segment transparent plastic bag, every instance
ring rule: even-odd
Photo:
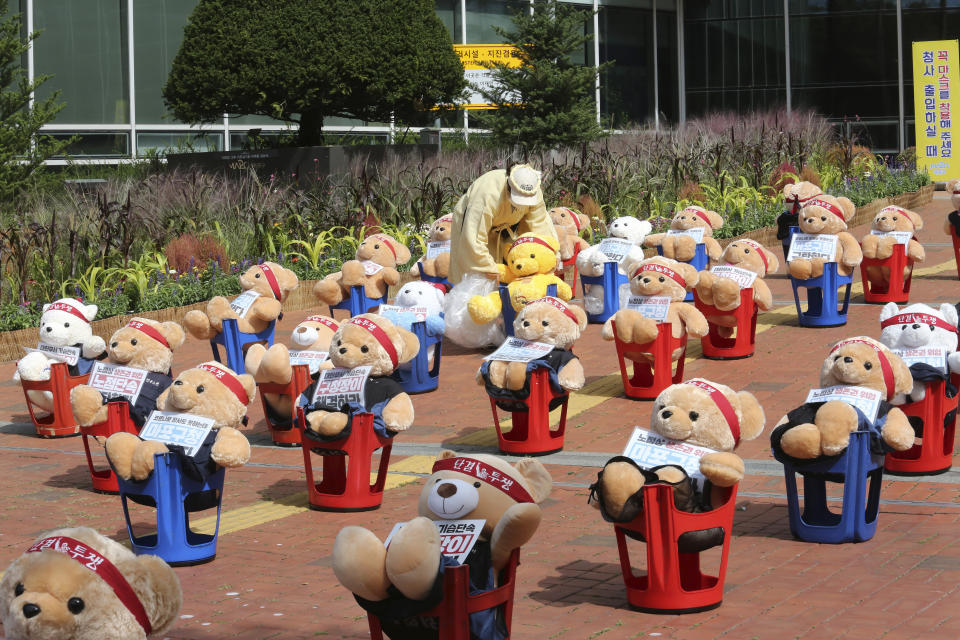
[[[467,348],[479,348],[500,345],[506,337],[499,320],[485,325],[479,325],[471,319],[467,306],[468,302],[472,296],[489,294],[497,290],[497,282],[478,274],[466,274],[461,281],[444,297],[444,317],[446,325],[445,336],[460,346]]]

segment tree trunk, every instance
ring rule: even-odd
[[[324,118],[322,113],[317,111],[303,112],[300,118],[300,126],[297,140],[299,146],[318,146],[323,144],[322,126]]]

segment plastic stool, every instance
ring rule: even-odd
[[[425,321],[412,323],[412,331],[419,339],[420,349],[411,362],[412,369],[397,369],[391,376],[400,383],[406,393],[413,394],[435,391],[438,387],[442,345],[442,335],[436,336],[428,336]],[[434,359],[432,368],[429,364],[429,356],[432,349]]]
[[[884,465],[886,471],[898,475],[933,475],[943,473],[951,469],[952,463],[958,404],[958,396],[946,398],[946,380],[938,380],[927,385],[926,394],[923,400],[899,406],[907,416],[920,420],[922,426],[920,431],[921,443],[916,444],[908,451],[887,453]],[[951,383],[955,386],[960,384],[960,374],[951,374]]]
[[[306,435],[306,421],[303,409],[298,408],[298,428],[301,434],[302,449],[311,509],[323,511],[349,512],[373,510],[381,506],[392,444],[392,438],[382,437],[373,430],[373,414],[361,413],[352,416],[352,427],[350,435],[340,440],[325,442]],[[322,478],[319,483],[315,482],[311,456],[314,449],[323,456]],[[382,447],[376,481],[370,484],[373,452]]]
[[[758,309],[754,301],[752,287],[740,291],[740,304],[736,309],[724,311],[702,302],[694,291],[694,300],[696,308],[702,312],[708,321],[709,333],[701,338],[702,351],[705,358],[719,360],[727,360],[747,358],[753,355],[755,350],[756,326]],[[719,332],[720,326],[711,321],[719,316],[733,316],[737,321],[734,337],[722,337]]]
[[[501,313],[504,321],[504,329],[506,336],[510,337],[514,335],[513,323],[517,313],[513,308],[508,287],[506,284],[499,284],[499,290],[501,301],[502,309]],[[557,297],[557,284],[549,284],[547,288],[546,296]]]
[[[244,361],[245,353],[245,346],[255,343],[264,343],[267,348],[273,345],[276,321],[272,321],[265,329],[256,333],[249,333],[241,332],[238,328],[237,319],[230,318],[222,320],[222,332],[209,341],[215,362],[222,363],[220,352],[217,345],[223,346],[227,361],[227,366],[235,373],[239,375],[246,373]]]
[[[707,269],[709,264],[709,258],[706,251],[705,244],[701,242],[696,245],[696,251],[694,257],[687,263],[694,267],[698,272]],[[693,301],[693,296],[692,292],[688,292],[683,300],[689,302]],[[663,255],[662,246],[657,246],[657,253],[661,256]]]
[[[671,384],[679,384],[683,379],[683,373],[686,350],[687,337],[686,332],[678,338],[672,337],[672,326],[668,324],[660,324],[658,328],[658,337],[650,343],[639,345],[623,342],[617,337],[615,320],[613,328],[618,359],[626,397],[632,398],[652,400]],[[632,378],[627,374],[626,353],[650,353],[654,358],[654,366],[641,361],[633,361],[633,374]],[[678,348],[682,348],[674,374],[672,352]]]
[[[274,444],[279,446],[298,447],[301,443],[301,435],[297,427],[297,406],[299,397],[312,382],[308,365],[293,365],[291,379],[288,384],[268,383],[258,383],[265,420],[271,435]],[[271,419],[265,395],[269,393],[290,396],[292,404],[289,428],[284,428],[279,424]]]
[[[424,273],[423,269],[422,258],[417,264],[419,271],[419,279],[423,281],[444,285],[448,293],[452,289],[453,285],[448,278],[443,278],[436,276],[429,276]]]
[[[704,611],[719,607],[723,598],[723,590],[731,538],[737,486],[730,488],[724,504],[716,509],[702,513],[689,513],[675,509],[673,487],[663,484],[653,484],[643,487],[643,510],[633,522],[615,525],[615,529],[622,571],[629,604],[643,612],[680,614]],[[679,539],[683,533],[722,527],[723,533],[721,560],[718,575],[712,576],[700,572],[700,553],[683,553],[679,551]],[[626,538],[628,532],[639,532],[646,541],[647,575],[635,576],[632,570]]]
[[[329,305],[329,311],[330,317],[333,318],[335,309],[348,310],[348,317],[356,316],[368,312],[369,310],[382,304],[387,304],[388,298],[387,292],[380,298],[369,298],[365,296],[363,285],[355,285],[350,288],[350,295],[336,305]]]
[[[155,454],[155,469],[144,482],[127,481],[118,477],[119,489],[128,532],[134,553],[157,555],[172,566],[199,564],[213,560],[216,555],[216,545],[221,513],[225,468],[220,468],[204,482],[192,479],[182,472],[180,457],[175,453]],[[157,533],[134,537],[128,509],[128,499],[140,504],[156,508]],[[217,518],[213,535],[194,532],[190,528],[190,513],[212,509],[212,499],[216,500]]]
[[[575,292],[578,278],[578,270],[576,264],[577,258],[580,252],[580,248],[577,247],[572,257],[561,262],[561,268],[555,273],[560,279],[565,281],[565,273],[567,267],[573,267],[573,281],[571,285],[571,291]]]
[[[958,236],[958,231],[955,227],[951,226],[951,232],[950,234],[954,250],[957,267],[958,278],[960,278],[960,236]]]
[[[793,235],[799,232],[799,226],[790,226],[788,231],[788,235],[781,240],[784,259],[784,264],[786,264]]]
[[[834,544],[870,540],[876,533],[883,468],[883,454],[871,454],[870,445],[871,434],[865,430],[851,433],[848,449],[838,457],[796,468],[791,460],[774,452],[774,456],[784,465],[790,527],[793,535],[802,541]],[[843,499],[841,514],[832,513],[827,506],[826,485],[828,481],[843,483]],[[803,498],[804,506],[801,514],[795,474],[800,473],[803,477],[804,494]],[[842,477],[842,480],[829,478],[828,473],[835,478]]]
[[[438,618],[438,640],[471,640],[469,614],[502,606],[502,619],[505,624],[507,640],[511,633],[516,570],[519,560],[519,550],[515,548],[502,572],[502,578],[500,586],[482,594],[470,595],[469,564],[445,568],[443,579],[443,598],[439,605],[429,611],[418,614],[418,618]],[[372,640],[383,640],[380,618],[368,613],[368,623]]]
[[[621,286],[629,283],[629,278],[624,274],[620,273],[618,262],[606,262],[602,276],[581,276],[583,294],[585,299],[588,286],[594,286],[599,285],[603,287],[604,295],[604,308],[600,314],[587,314],[588,323],[604,323],[619,310],[620,304],[619,291]]]
[[[512,428],[508,433],[501,430],[497,408],[497,399],[490,397],[494,423],[498,437],[498,446],[502,452],[515,455],[544,455],[562,450],[566,423],[567,406],[569,397],[569,393],[557,393],[550,387],[549,372],[543,368],[532,370],[529,381],[530,393],[525,402],[527,409],[523,411],[512,411]],[[556,429],[550,430],[550,402],[557,398],[562,398],[562,408],[560,420]]]
[[[50,380],[36,381],[20,380],[24,393],[28,410],[38,436],[49,438],[71,436],[79,434],[79,427],[76,423],[70,402],[70,393],[73,388],[88,383],[89,373],[78,376],[70,376],[67,363],[60,362],[53,362],[50,366]],[[36,416],[34,406],[29,397],[28,391],[44,391],[52,393],[53,401],[53,412],[48,416],[40,418]]]
[[[824,271],[821,276],[804,280],[790,277],[798,316],[799,325],[805,327],[833,327],[845,325],[847,321],[847,311],[852,283],[852,275],[843,276],[837,275],[837,262],[824,263]],[[802,311],[798,288],[807,288],[807,311]],[[838,288],[845,286],[842,307],[839,302]]]
[[[914,265],[914,259],[906,257],[904,244],[896,244],[893,253],[888,259],[872,259],[864,257],[860,265],[861,278],[863,285],[864,302],[884,304],[890,302],[901,304],[908,303]],[[887,287],[878,282],[874,282],[869,276],[869,268],[885,268],[889,270],[889,286]]]
[[[108,416],[106,421],[86,427],[81,426],[80,431],[82,438],[94,492],[114,494],[119,491],[117,477],[109,466],[103,469],[98,469],[94,466],[88,438],[95,436],[106,438],[115,433],[124,432],[136,435],[140,430],[130,417],[128,404],[124,402],[108,402]]]

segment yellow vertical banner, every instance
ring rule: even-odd
[[[960,88],[960,59],[957,40],[913,42],[913,77],[915,100],[916,151],[917,169],[926,169],[934,180],[942,181],[960,177],[960,167],[953,162],[952,109],[953,97]]]

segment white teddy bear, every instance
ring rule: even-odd
[[[103,339],[93,334],[91,324],[98,311],[97,305],[86,305],[73,298],[65,298],[44,305],[40,322],[38,350],[32,351],[18,361],[14,380],[40,381],[49,379],[51,362],[67,362],[70,375],[74,376],[88,373],[94,360],[104,358],[106,346]],[[40,409],[39,416],[50,414],[53,408],[53,398],[50,392],[29,391],[28,395],[32,403]]]
[[[653,230],[650,222],[629,216],[616,218],[607,228],[610,237],[628,241],[633,245],[627,253],[623,255],[619,261],[619,272],[624,275],[623,267],[627,262],[642,260],[644,256],[642,246],[644,239]],[[601,251],[601,242],[580,252],[576,262],[580,274],[590,277],[596,277],[603,274],[605,263],[613,260]],[[589,314],[594,315],[602,313],[604,305],[604,291],[602,285],[591,285],[584,295],[584,307]]]
[[[957,328],[958,316],[957,308],[948,303],[942,304],[938,310],[921,303],[909,305],[901,311],[893,301],[883,307],[880,314],[881,328],[880,341],[893,350],[903,350],[927,347],[944,347],[947,351],[947,367],[950,373],[960,373],[960,352],[957,352],[958,340]],[[926,395],[926,381],[915,379],[919,376],[914,363],[910,368],[915,378],[913,389],[909,395],[899,394],[893,399],[893,404],[921,401]]]
[[[384,311],[379,313],[399,327],[412,331],[412,324],[422,319],[412,312],[405,312],[404,309],[420,307],[426,310],[425,325],[427,336],[441,336],[445,330],[445,324],[443,313],[445,291],[443,285],[422,281],[414,281],[404,284],[397,294],[394,304],[402,309]],[[428,352],[428,366],[432,367],[436,344]],[[412,362],[401,364],[400,369],[412,369]]]

